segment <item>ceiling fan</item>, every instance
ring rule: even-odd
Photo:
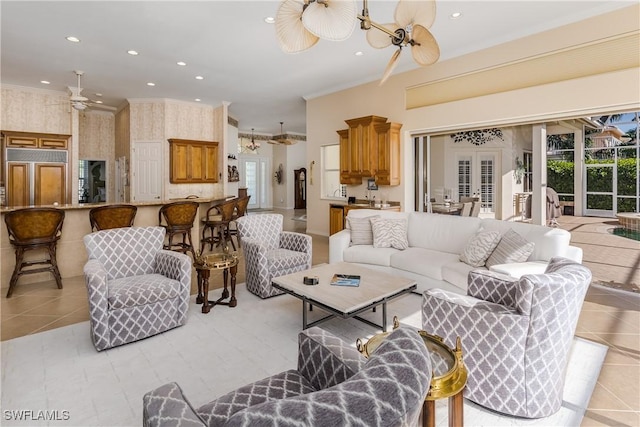
[[[276,33],[281,49],[288,53],[297,53],[310,48],[316,44],[319,38],[336,41],[348,38],[351,34],[356,22],[360,19],[360,29],[367,31],[367,40],[372,47],[380,49],[393,45],[398,47],[387,64],[380,84],[384,83],[394,70],[403,47],[410,47],[414,61],[421,66],[431,65],[439,60],[440,52],[438,44],[429,30],[435,20],[436,12],[435,0],[399,0],[395,10],[394,23],[378,24],[370,19],[367,0],[363,0],[362,14],[357,14],[355,0],[282,0],[276,16]]]
[[[68,88],[71,93],[69,100],[72,108],[79,111],[82,111],[88,108],[98,108],[113,111],[118,110],[114,107],[108,106],[90,99],[81,95],[82,90],[81,85],[81,78],[84,74],[84,72],[79,70],[74,70],[74,74],[76,74],[77,78],[77,87],[73,87],[69,86]]]
[[[289,145],[293,145],[299,142],[291,137],[293,136],[285,134],[283,130],[283,123],[281,120],[280,124],[281,128],[281,133],[282,134],[276,135],[271,139],[267,141],[270,144]]]

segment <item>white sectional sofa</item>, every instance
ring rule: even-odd
[[[330,236],[329,243],[329,263],[344,262],[353,263],[416,280],[418,293],[427,289],[436,287],[466,295],[468,273],[474,269],[488,269],[484,266],[475,267],[460,261],[460,256],[470,239],[481,231],[497,231],[502,235],[510,229],[535,245],[533,252],[525,262],[493,265],[490,270],[517,278],[525,274],[536,274],[543,273],[551,257],[560,256],[582,263],[582,249],[569,245],[571,234],[565,230],[524,223],[502,221],[498,220],[414,212],[397,212],[380,210],[358,209],[349,211],[347,218],[364,218],[378,215],[386,219],[407,219],[407,232],[408,248],[403,250],[391,248],[376,248],[372,245],[351,245],[351,230],[348,228]]]

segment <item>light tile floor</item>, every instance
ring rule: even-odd
[[[609,350],[586,414],[582,426],[640,426],[640,294],[596,286],[592,286],[589,291],[577,327],[577,335],[609,346]],[[13,297],[7,300],[4,296],[0,299],[0,313],[1,319],[0,338],[4,340],[68,325],[88,320],[88,310],[84,280],[81,276],[64,279],[64,289],[57,290],[53,281],[17,287]],[[640,286],[640,242],[612,235],[609,230],[616,225],[616,221],[609,219],[564,216],[559,219],[560,226],[572,232],[572,244],[581,247],[584,252],[584,262],[592,271],[595,279],[623,283],[627,289]],[[328,262],[328,237],[313,235],[313,264]],[[305,213],[300,211],[275,209],[285,215],[285,230],[305,232],[306,222],[291,219]],[[244,266],[242,258],[237,277],[238,283],[244,282]],[[211,277],[212,288],[221,282],[221,273]],[[193,293],[196,288],[194,279]]]

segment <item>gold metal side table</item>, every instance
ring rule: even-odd
[[[467,380],[467,371],[462,359],[462,352],[460,338],[457,339],[456,348],[452,349],[443,343],[442,338],[435,335],[431,335],[424,331],[417,331],[423,339],[431,358],[433,374],[429,391],[423,404],[422,419],[422,427],[435,427],[435,401],[444,398],[449,398],[449,406],[448,410],[450,427],[462,427],[464,423],[463,391]],[[359,338],[356,342],[357,348],[365,357],[369,357],[381,344],[391,332],[384,332],[371,337],[364,345]],[[399,327],[398,318],[394,316],[393,323],[395,329]]]
[[[198,294],[195,302],[202,305],[202,313],[208,313],[212,307],[218,304],[233,307],[237,307],[237,301],[235,296],[236,280],[238,261],[237,253],[233,252],[225,252],[198,256],[194,263],[197,274]],[[211,270],[223,270],[223,292],[221,297],[215,301],[208,300],[209,286],[209,279]],[[229,274],[231,277],[231,294],[229,295],[227,284]],[[223,302],[224,299],[228,298],[232,296],[228,302]]]

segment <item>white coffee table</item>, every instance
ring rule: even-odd
[[[416,281],[348,263],[335,263],[316,267],[303,271],[271,279],[273,286],[303,301],[303,330],[335,317],[348,318],[353,318],[386,332],[387,323],[386,303],[391,300],[416,289]],[[342,274],[361,275],[359,287],[338,286],[329,284],[334,274]],[[375,310],[378,305],[382,305],[382,324],[380,325],[358,316],[362,312],[371,309]],[[331,314],[314,322],[307,322],[308,311],[312,310],[313,306],[319,307]],[[320,279],[318,285],[305,285],[302,280],[306,276],[316,276]]]

